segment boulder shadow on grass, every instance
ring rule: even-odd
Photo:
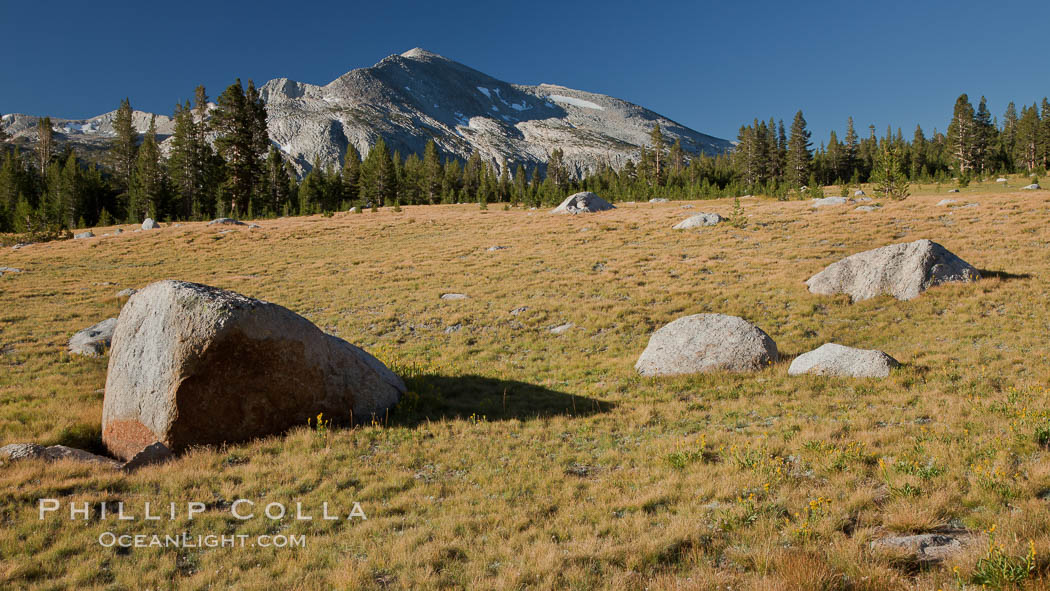
[[[391,413],[386,425],[413,426],[423,422],[447,419],[466,419],[472,417],[489,421],[518,419],[523,421],[555,416],[582,417],[610,411],[616,407],[614,403],[557,391],[533,384],[474,375],[453,376],[424,375],[405,380],[409,391]]]
[[[1028,279],[1032,277],[1031,274],[1026,273],[1016,274],[1004,271],[997,271],[985,269],[976,269],[981,278],[994,278],[1005,281],[1024,279]]]
[[[82,450],[105,457],[111,457],[103,443],[101,425],[91,425],[83,423],[79,423],[63,429],[55,440],[45,445],[61,445]]]

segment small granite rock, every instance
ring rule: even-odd
[[[654,198],[649,200],[650,203],[665,203],[669,201],[667,198]]]
[[[698,213],[675,225],[673,229],[681,230],[709,226],[713,226],[723,221],[723,219],[718,213]]]
[[[146,218],[143,223],[141,227],[142,230],[148,230],[157,229],[161,226],[152,218]]]
[[[859,189],[854,192],[854,197],[858,197],[865,196],[866,194],[863,190],[859,190]]]
[[[84,232],[75,234],[73,239],[86,239],[95,237],[95,235],[90,231],[86,231]]]
[[[101,456],[82,450],[61,445],[45,447],[34,443],[7,444],[0,449],[0,460],[7,462],[28,459],[43,459],[47,461],[70,460],[99,464],[107,467],[116,468],[120,467],[120,463],[112,459]]]
[[[959,200],[953,199],[943,199],[936,204],[938,206],[947,206],[957,202]]]
[[[567,323],[560,325],[556,326],[550,329],[551,334],[559,335],[564,333],[568,331],[574,327],[574,323]]]
[[[111,344],[112,337],[117,323],[117,318],[110,318],[78,332],[71,337],[68,344],[68,349],[71,354],[95,357],[102,355]]]
[[[1036,190],[1040,189],[1040,185],[1034,183],[1029,185],[1022,187],[1022,190]]]
[[[209,226],[214,225],[235,225],[242,226],[246,225],[245,223],[240,221],[236,219],[224,217],[215,219],[208,223]]]
[[[522,313],[528,310],[528,307],[524,306],[516,308],[514,310],[510,311],[510,314],[514,316],[520,315]]]
[[[445,300],[463,300],[470,298],[466,294],[458,293],[445,293],[440,296],[440,299]]]
[[[788,371],[789,375],[809,374],[861,378],[883,378],[889,376],[890,370],[899,366],[899,362],[881,351],[858,349],[832,343],[828,343],[816,349],[796,357],[792,362]]]
[[[849,202],[850,200],[844,197],[824,197],[824,198],[811,199],[811,206],[815,208],[818,207],[838,205],[843,205]]]
[[[860,206],[855,208],[854,211],[867,212],[875,211],[881,208],[877,206],[866,205]]]
[[[135,294],[137,290],[133,288],[128,288],[118,292],[116,295],[117,298],[128,298]]]
[[[881,538],[871,542],[870,547],[875,550],[906,554],[922,563],[938,563],[965,549],[974,542],[974,536],[966,532],[953,531],[944,533],[931,533],[903,536],[893,536]]]
[[[958,193],[961,191],[958,189],[950,189],[946,192],[951,193]]]

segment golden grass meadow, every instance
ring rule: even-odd
[[[170,278],[205,283],[287,306],[329,332],[367,349],[404,377],[411,391],[385,422],[355,427],[305,425],[283,435],[221,448],[197,448],[168,462],[126,474],[82,463],[23,461],[0,466],[0,587],[7,589],[911,589],[1050,588],[1050,193],[984,185],[947,195],[938,187],[913,187],[914,196],[872,212],[761,198],[742,198],[743,218],[702,230],[674,231],[671,225],[701,210],[731,215],[734,200],[621,204],[612,212],[574,216],[472,205],[426,206],[257,222],[262,228],[221,231],[200,222],[94,239],[46,243],[0,253],[0,264],[25,270],[0,276],[0,443],[64,444],[100,451],[100,422],[107,361],[67,355],[69,335],[119,312],[118,290]],[[782,359],[760,373],[643,379],[632,368],[654,330],[681,316],[706,312],[743,316],[776,340]],[[983,272],[980,282],[936,287],[907,303],[885,296],[858,303],[808,293],[803,281],[829,264],[858,251],[922,238],[935,240]],[[790,359],[828,342],[886,351],[904,365],[882,380],[787,376]],[[119,548],[98,543],[103,531],[134,534],[303,534],[307,545],[296,548]],[[870,547],[879,536],[949,529],[972,531],[976,542],[940,564],[924,564]],[[304,507],[319,515],[323,502],[345,513],[358,502],[368,520],[235,519],[228,508],[237,499]],[[123,502],[141,517],[134,521],[37,515],[41,497],[79,503]],[[155,521],[141,519],[143,502],[184,504],[204,501],[204,513]],[[441,300],[447,292],[467,293],[469,300]],[[935,205],[946,196],[960,200],[951,207]]]

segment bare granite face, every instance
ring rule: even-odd
[[[324,333],[306,319],[281,306],[203,285],[176,281],[160,281],[133,294],[121,311],[113,337],[103,406],[102,441],[114,456],[129,460],[157,441],[176,454],[190,446],[237,442],[284,431],[320,414],[337,422],[361,422],[384,416],[406,390],[403,381],[369,353],[339,338]]]
[[[854,302],[886,294],[901,300],[912,300],[930,287],[949,282],[970,282],[979,279],[979,273],[975,268],[937,243],[924,239],[913,242],[892,245],[855,254],[832,264],[806,281],[810,292],[823,295],[848,294]]]
[[[677,319],[656,331],[634,367],[644,376],[675,375],[720,371],[741,372],[759,371],[777,361],[778,355],[776,344],[765,332],[742,318],[719,314],[698,314]]]

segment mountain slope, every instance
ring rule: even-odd
[[[659,122],[670,144],[679,137],[687,153],[719,153],[731,147],[727,141],[696,132],[641,107],[615,98],[553,85],[526,86],[507,83],[419,48],[386,58],[372,67],[353,70],[322,87],[281,79],[271,80],[260,91],[268,106],[271,139],[286,153],[307,167],[316,155],[323,164],[336,164],[349,143],[354,145],[363,155],[381,134],[393,151],[422,153],[425,143],[433,138],[442,152],[465,158],[474,150],[495,163],[545,163],[553,149],[562,148],[567,163],[578,173],[603,163],[620,166],[629,158],[637,158],[640,147],[647,144],[653,123]]]
[[[441,152],[465,159],[473,152],[498,165],[505,159],[511,166],[545,164],[554,149],[560,148],[571,171],[577,175],[606,163],[617,168],[630,158],[637,160],[655,122],[659,122],[669,145],[679,138],[687,154],[720,153],[730,148],[730,142],[694,131],[644,108],[616,98],[553,85],[526,86],[504,82],[436,54],[418,48],[385,58],[373,67],[352,70],[323,87],[282,78],[271,80],[260,88],[260,95],[267,104],[270,139],[304,171],[317,159],[325,166],[340,165],[347,146],[352,144],[363,156],[381,135],[393,151],[422,154],[426,141],[434,139]],[[97,148],[101,140],[112,135],[112,112],[89,120],[53,120],[60,139]],[[35,136],[36,117],[15,114],[4,119],[13,135],[26,141]],[[162,138],[171,133],[171,118],[158,115],[158,130]],[[149,114],[136,112],[136,128],[144,132]]]

